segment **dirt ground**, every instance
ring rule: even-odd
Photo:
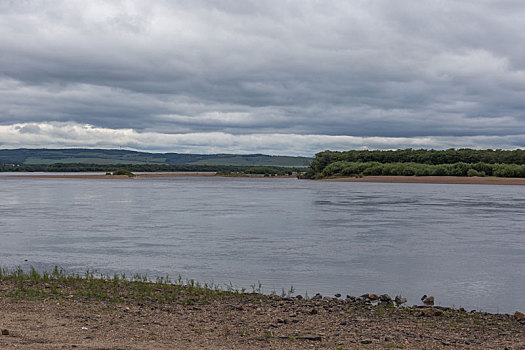
[[[476,313],[438,308],[401,308],[366,305],[340,299],[324,300],[303,300],[265,296],[252,300],[240,298],[221,298],[206,304],[186,305],[175,303],[159,304],[146,306],[139,303],[114,304],[102,301],[79,300],[71,295],[47,300],[16,300],[6,297],[0,297],[0,328],[6,335],[0,335],[0,349],[251,349],[454,349],[525,349],[525,325],[511,315]]]
[[[525,178],[478,177],[433,176],[366,176],[361,178],[349,177],[318,180],[321,181],[346,182],[362,182],[385,183],[419,183],[442,184],[471,184],[494,185],[525,185]],[[215,173],[197,173],[165,173],[139,174],[132,178],[124,175],[79,175],[72,174],[64,175],[51,174],[47,175],[7,175],[10,177],[31,178],[78,179],[96,179],[119,180],[145,179],[152,178],[182,177],[193,176],[216,176]],[[253,176],[239,177],[242,178],[259,178],[263,179],[274,178],[292,178],[295,176],[289,176],[277,176],[271,177]]]
[[[125,175],[113,175],[91,174],[84,174],[80,175],[72,174],[63,175],[59,174],[49,174],[27,175],[6,175],[7,177],[28,178],[41,178],[64,179],[92,179],[115,180],[134,180],[154,178],[190,177],[202,177],[219,176],[212,172],[196,172],[192,173],[165,173],[137,174],[133,177],[129,177]],[[286,178],[295,178],[295,176],[283,175],[267,177],[255,175],[246,175],[244,176],[233,176],[236,178],[258,178],[263,179]]]

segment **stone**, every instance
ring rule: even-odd
[[[392,299],[388,294],[384,294],[379,297],[381,301],[386,302],[391,302],[392,300]]]
[[[401,305],[407,302],[407,299],[400,296],[396,296],[395,298],[395,302],[397,305]]]
[[[331,297],[327,296],[326,296],[322,299],[326,301],[330,301],[333,299]]]
[[[319,312],[315,309],[311,309],[313,310],[310,310],[309,314],[312,315],[314,315],[318,313]]]
[[[372,340],[370,339],[363,339],[362,341],[361,339],[361,344],[371,344],[372,342]]]
[[[420,310],[422,311],[421,312],[419,316],[425,316],[429,317],[434,316],[442,316],[444,312],[438,309],[430,308],[424,308]]]
[[[302,295],[298,295],[297,294],[296,299],[301,300],[303,299]]]
[[[10,331],[6,329],[2,329],[1,332],[2,335],[6,336],[10,334],[9,332]]]
[[[432,316],[433,314],[433,310],[429,308],[424,308],[426,309],[421,309],[421,314],[420,312],[419,316]]]
[[[319,335],[302,335],[297,337],[298,339],[314,341],[321,341],[322,339],[323,338]]]
[[[368,299],[372,300],[373,301],[378,300],[379,298],[379,296],[375,294],[371,293],[373,294],[368,294]]]
[[[340,298],[341,296],[341,294],[340,293],[336,293],[334,296],[337,298]]]
[[[421,299],[424,304],[427,305],[434,305],[434,298],[435,297],[431,296],[424,295]]]
[[[517,321],[521,322],[525,322],[525,314],[521,312],[517,311],[516,311],[514,315],[514,317]]]

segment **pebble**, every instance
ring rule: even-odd
[[[424,304],[429,305],[434,305],[434,298],[433,296],[429,296],[425,295],[420,299],[422,300]]]
[[[443,311],[439,310],[440,309],[428,308],[422,308],[421,311],[420,316],[441,316],[443,315]]]
[[[319,293],[318,293],[311,299],[314,300],[320,300],[322,299],[322,295]]]
[[[2,329],[1,334],[5,336],[6,336],[10,334],[8,330],[6,329]]]
[[[392,300],[392,299],[388,294],[384,294],[380,296],[380,300],[384,302],[391,302]]]
[[[398,306],[399,305],[403,304],[407,302],[407,299],[400,296],[396,296],[395,298],[395,302]]]
[[[372,340],[370,339],[363,339],[362,341],[361,339],[361,344],[371,344],[372,342]]]
[[[379,298],[379,296],[375,294],[371,293],[373,294],[368,294],[368,299],[372,300],[373,301],[378,300]]]
[[[336,293],[334,296],[337,298],[340,298],[341,296],[341,294],[340,293]]]
[[[521,312],[517,311],[516,311],[514,315],[514,318],[519,321],[521,321],[519,322],[525,321],[525,314]]]
[[[321,341],[322,339],[323,338],[319,335],[303,335],[298,337],[299,339],[315,341]]]

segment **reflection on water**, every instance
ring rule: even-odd
[[[200,177],[143,179],[120,181],[69,179],[25,179],[0,177],[0,264],[9,267],[33,265],[44,270],[58,265],[72,271],[83,271],[88,268],[108,273],[119,272],[177,276],[247,287],[260,280],[266,293],[293,285],[298,292],[333,294],[337,292],[354,295],[372,292],[407,296],[410,303],[416,303],[422,294],[433,294],[439,304],[460,306],[496,312],[512,312],[525,307],[521,293],[525,288],[525,187],[509,186],[346,183],[323,183],[290,179],[259,179]]]

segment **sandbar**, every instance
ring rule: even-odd
[[[229,176],[227,175],[218,175],[214,172],[195,172],[181,173],[158,173],[144,174],[146,173],[137,174],[133,177],[129,177],[125,175],[115,175],[93,174],[39,174],[21,174],[5,175],[5,177],[28,178],[64,179],[92,179],[115,180],[145,179],[152,178],[161,178],[184,177],[209,177],[213,176],[241,178],[262,178],[266,179],[273,178],[295,178],[295,176],[287,175],[268,176],[256,175]]]

